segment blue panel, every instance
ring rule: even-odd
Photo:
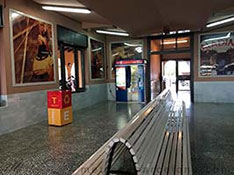
[[[127,90],[122,90],[118,89],[116,92],[116,101],[123,102],[127,102],[128,101],[127,94]]]
[[[140,76],[139,83],[138,81],[139,93],[139,102],[144,102],[144,66],[143,65],[139,65],[138,68],[138,72]]]

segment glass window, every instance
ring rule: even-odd
[[[151,52],[157,52],[162,50],[162,40],[161,39],[157,39],[155,40],[151,40]]]
[[[177,40],[177,46],[179,49],[182,48],[190,48],[190,37],[178,37]]]
[[[60,46],[63,48],[59,51],[58,58],[58,69],[59,75],[60,89],[65,89],[73,91],[71,92],[76,92],[83,91],[85,87],[84,80],[84,61],[83,50],[79,50],[76,48],[68,46]]]
[[[104,62],[104,43],[91,39],[90,38],[91,50],[91,79],[101,79],[105,78]]]
[[[167,39],[163,39],[163,49],[166,50],[171,50],[176,49],[176,38],[169,38]]]
[[[134,40],[132,41],[121,42],[115,43],[111,43],[111,63],[110,61],[111,67],[111,78],[114,79],[115,77],[115,62],[120,59],[143,59],[143,42],[140,40]]]

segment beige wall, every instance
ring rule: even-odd
[[[234,77],[199,77],[198,75],[199,71],[198,73],[199,64],[198,66],[199,59],[198,61],[199,44],[198,42],[199,34],[210,33],[220,32],[225,31],[234,31],[234,25],[230,26],[214,30],[207,32],[199,33],[195,33],[194,38],[194,81],[234,81]]]
[[[87,35],[91,37],[105,42],[105,36],[83,31],[81,29],[81,24],[55,12],[51,12],[42,10],[40,5],[28,0],[7,0],[5,6],[4,11],[4,15],[5,25],[3,29],[0,29],[0,41],[5,44],[0,46],[1,74],[1,94],[10,94],[26,92],[51,89],[58,88],[58,79],[55,84],[39,85],[28,86],[18,87],[13,87],[12,82],[11,58],[10,51],[10,43],[9,22],[9,9],[17,10],[29,15],[45,20],[54,24],[55,48],[55,55],[57,55],[57,38],[56,25],[58,24],[64,26],[73,30]],[[96,81],[94,82],[90,81],[90,72],[89,59],[88,48],[85,54],[85,64],[86,76],[85,74],[86,84],[103,83],[107,81]],[[56,78],[58,78],[57,63],[57,58],[55,65],[56,71]],[[0,3],[4,1],[1,0]]]

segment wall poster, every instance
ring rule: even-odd
[[[91,79],[104,79],[105,77],[105,67],[104,69],[105,63],[105,52],[104,43],[93,39],[90,39],[91,51]]]
[[[199,60],[199,76],[202,77],[213,77],[230,76],[234,76],[234,32],[221,32],[223,33],[204,34],[200,35]]]
[[[127,41],[115,42],[111,43],[110,48],[111,60],[110,64],[111,70],[111,76],[113,80],[115,77],[115,62],[120,59],[139,59],[143,59],[143,44],[142,40],[131,40]]]
[[[54,45],[53,28],[53,24],[30,16],[14,10],[10,10],[10,19],[11,41],[11,55],[12,59],[13,79],[13,85],[20,85],[41,84],[46,83],[50,83],[55,82],[54,71]]]

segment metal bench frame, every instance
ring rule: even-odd
[[[187,118],[185,114],[185,106],[183,102],[176,102],[172,100],[170,91],[166,90],[147,105],[139,112],[132,119],[123,129],[118,132],[109,140],[92,156],[79,168],[72,174],[77,175],[96,175],[101,174],[105,175],[110,173],[112,165],[116,162],[123,151],[127,149],[131,155],[135,166],[135,173],[139,175],[170,174],[169,175],[177,174],[175,175],[191,175],[192,173],[189,136],[189,132]]]

